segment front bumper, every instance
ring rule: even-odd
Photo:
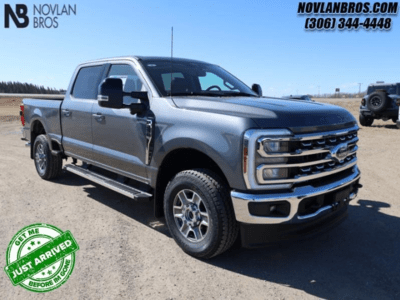
[[[367,108],[361,108],[360,106],[360,113],[365,116],[369,116],[376,117],[374,116],[381,117],[386,117],[388,118],[397,117],[399,112],[398,108],[388,108],[381,112],[377,113],[375,113],[371,111]]]
[[[290,193],[252,194],[243,193],[235,191],[230,192],[237,221],[242,223],[251,224],[256,224],[307,223],[326,215],[330,214],[335,211],[339,203],[334,203],[321,207],[316,211],[307,215],[298,215],[300,202],[305,199],[333,192],[352,185],[357,187],[351,190],[347,198],[341,200],[345,205],[357,196],[357,188],[360,177],[360,170],[354,165],[352,174],[340,180],[319,187],[305,186],[296,188]],[[273,203],[274,205],[278,203],[290,203],[290,209],[288,215],[283,217],[271,216],[257,216],[250,213],[249,207],[250,203]]]
[[[286,243],[291,243],[298,240],[302,240],[313,237],[317,235],[325,233],[343,222],[348,215],[348,204],[345,205],[333,212],[307,221],[306,223],[294,224],[275,224],[269,225],[240,223],[240,234],[242,247],[247,248],[256,248]]]

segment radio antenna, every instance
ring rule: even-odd
[[[170,97],[172,97],[172,84],[173,76],[172,72],[173,72],[172,68],[173,58],[173,27],[171,27],[171,64],[170,62],[171,67],[171,71],[170,74],[171,72],[170,88]]]

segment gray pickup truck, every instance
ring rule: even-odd
[[[65,96],[60,99],[24,99],[24,118],[23,139],[28,140],[35,166],[40,177],[49,181],[60,175],[63,169],[134,199],[146,198],[154,202],[154,212],[157,217],[164,216],[171,235],[185,252],[195,257],[210,258],[227,250],[237,241],[249,248],[311,235],[337,224],[346,217],[349,201],[355,198],[359,188],[360,172],[357,166],[358,123],[349,112],[339,107],[320,103],[262,97],[261,87],[255,84],[251,88],[217,65],[187,59],[133,56],[99,60],[81,64],[76,68]]]

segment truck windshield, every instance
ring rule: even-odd
[[[247,86],[228,72],[218,66],[199,62],[175,60],[171,61],[167,59],[163,60],[147,60],[143,61],[143,65],[149,75],[160,92],[164,96],[185,96],[189,95],[194,96],[209,96],[213,97],[236,96],[245,96],[258,97],[258,95]]]

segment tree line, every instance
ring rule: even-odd
[[[64,91],[47,87],[37,85],[28,83],[14,82],[9,81],[11,82],[0,82],[0,93],[8,93],[29,94],[63,94]]]
[[[328,94],[330,93],[321,94],[317,94],[311,95],[313,99],[314,98],[361,98],[366,95],[366,91],[359,93],[344,93],[338,92],[339,93],[334,93]]]

